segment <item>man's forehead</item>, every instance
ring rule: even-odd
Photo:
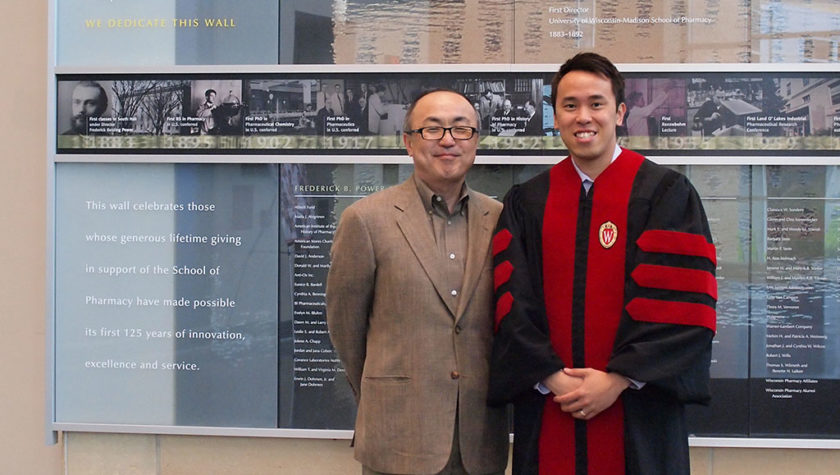
[[[563,76],[558,83],[557,88],[557,94],[558,100],[565,97],[586,98],[600,98],[615,99],[612,81],[604,75],[583,70],[574,70]]]
[[[458,108],[473,109],[472,103],[459,94],[446,91],[437,91],[428,94],[419,99],[419,100],[414,108],[422,110],[427,115],[431,115],[440,114],[441,109],[450,109],[457,110]]]
[[[443,124],[447,122],[468,122],[470,119],[470,117],[466,115],[458,115],[454,117],[446,117],[434,114],[428,114],[419,118],[423,122],[427,122],[439,124]]]
[[[446,90],[437,90],[435,91],[429,92],[422,96],[418,101],[418,105],[423,103],[434,102],[438,102],[454,100],[459,100],[469,104],[469,101],[460,94],[458,93]]]

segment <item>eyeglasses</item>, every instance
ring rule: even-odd
[[[448,130],[453,139],[458,140],[469,140],[479,131],[476,128],[467,126],[441,127],[437,126],[430,126],[406,131],[407,134],[419,133],[424,140],[441,140]]]

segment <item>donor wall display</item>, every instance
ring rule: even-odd
[[[343,210],[352,202],[408,178],[413,171],[401,135],[406,108],[417,93],[436,86],[457,89],[472,101],[480,118],[479,156],[467,179],[471,186],[500,200],[511,186],[526,180],[564,158],[567,152],[554,126],[549,83],[557,65],[577,51],[594,49],[615,59],[626,76],[626,111],[618,143],[687,174],[703,199],[717,249],[718,321],[712,361],[712,404],[690,409],[689,420],[696,444],[708,438],[833,440],[840,438],[840,419],[831,408],[840,384],[840,74],[830,26],[840,18],[838,7],[810,2],[698,2],[686,11],[680,2],[632,6],[607,2],[468,1],[450,5],[407,1],[382,8],[365,1],[254,2],[153,0],[148,2],[56,0],[56,65],[51,69],[54,145],[49,157],[54,221],[51,327],[53,429],[282,436],[350,437],[356,407],[326,329],[324,295],[333,233]],[[386,20],[395,14],[411,17],[413,27],[396,29]]]

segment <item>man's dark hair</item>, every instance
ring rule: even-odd
[[[404,132],[410,130],[410,120],[417,103],[424,97],[430,94],[438,92],[446,92],[455,94],[462,97],[469,104],[474,107],[473,101],[462,93],[456,90],[448,88],[435,88],[433,89],[425,90],[419,93],[412,101],[406,112],[403,127]],[[476,119],[479,127],[481,122],[476,110]]]
[[[556,115],[556,106],[558,86],[561,79],[568,73],[574,71],[586,71],[603,77],[607,79],[611,82],[613,91],[616,101],[616,108],[624,101],[624,80],[621,74],[610,60],[605,57],[593,52],[583,52],[577,54],[565,62],[560,68],[553,78],[551,84],[551,103]]]
[[[210,88],[212,89],[207,89],[204,94],[205,98],[209,97],[210,94],[217,94],[217,93],[214,89]]]

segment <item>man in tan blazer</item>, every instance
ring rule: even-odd
[[[407,111],[403,139],[414,164],[414,174],[405,182],[360,200],[343,211],[331,252],[332,262],[327,283],[327,318],[331,339],[339,355],[358,404],[355,438],[355,456],[362,464],[364,474],[476,474],[503,473],[509,452],[505,410],[486,406],[488,363],[493,333],[493,279],[490,240],[501,207],[500,203],[467,187],[464,177],[475,159],[479,122],[475,109],[468,99],[455,91],[435,90],[420,96]]]

